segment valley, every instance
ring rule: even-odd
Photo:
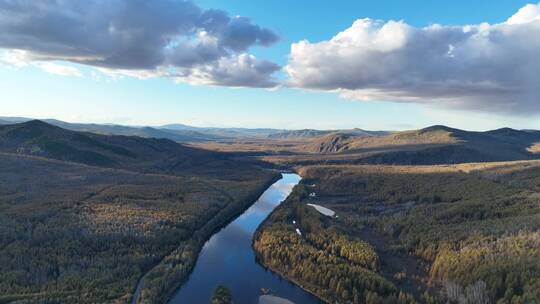
[[[313,302],[289,281],[328,303],[496,303],[532,303],[540,297],[539,241],[540,205],[540,160],[535,148],[540,141],[539,132],[504,129],[485,132],[471,132],[440,126],[402,132],[301,131],[238,137],[233,140],[176,142],[172,140],[67,130],[41,121],[0,125],[0,272],[0,303],[48,301],[65,303],[181,303],[186,296],[210,298],[214,288],[223,285],[237,301],[289,299],[297,297],[295,303]],[[240,291],[240,279],[225,275],[222,281],[211,275],[211,262],[223,253],[205,253],[206,241],[219,237],[221,227],[240,221],[260,195],[280,178],[279,170],[294,171],[303,178],[284,201],[246,224],[255,236],[247,235],[243,252],[252,257],[244,265],[266,279],[251,291]],[[223,243],[224,254],[233,254],[236,243]],[[223,136],[239,130],[213,131],[212,136]],[[227,262],[213,268],[227,267]]]
[[[68,0],[0,0],[0,304],[540,304],[540,17],[540,1],[446,1],[346,0],[342,1]]]

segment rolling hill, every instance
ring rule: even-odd
[[[329,134],[338,132],[352,134],[359,136],[380,136],[389,134],[391,132],[381,131],[366,131],[361,129],[339,130],[318,130],[312,129],[294,130],[290,130],[266,128],[228,128],[206,127],[196,127],[183,124],[168,124],[157,127],[143,126],[128,126],[113,124],[77,123],[70,123],[55,119],[41,119],[41,121],[66,129],[74,131],[90,132],[99,134],[110,135],[116,135],[137,136],[149,138],[163,138],[184,143],[225,142],[233,142],[239,140],[249,139],[266,140],[299,140],[310,139]],[[34,119],[22,117],[0,117],[0,125],[5,124],[12,124],[26,122]]]
[[[75,131],[89,132],[107,135],[117,135],[136,136],[150,138],[158,138],[169,139],[178,142],[195,142],[221,140],[227,139],[226,138],[202,133],[192,130],[179,130],[163,129],[145,126],[141,127],[134,127],[109,124],[89,124],[69,123],[57,120],[49,119],[44,121],[56,126]]]
[[[74,131],[89,132],[106,135],[115,135],[136,136],[148,138],[158,138],[169,139],[178,142],[198,142],[222,140],[228,139],[227,137],[202,133],[195,130],[178,130],[161,128],[157,128],[145,126],[136,127],[132,126],[126,126],[111,124],[94,124],[70,123],[54,119],[43,119],[42,121],[55,126]],[[12,124],[26,122],[34,119],[19,117],[0,117],[0,125],[5,124]]]
[[[335,132],[308,140],[296,141],[278,141],[263,143],[236,145],[235,149],[223,149],[223,151],[251,151],[255,148],[267,154],[259,156],[261,160],[274,164],[282,168],[287,168],[305,165],[344,164],[384,164],[407,165],[424,165],[523,160],[532,160],[540,158],[540,131],[530,130],[518,130],[506,128],[483,132],[468,131],[437,125],[422,129],[392,133],[382,136],[358,136],[354,134],[343,132]],[[280,145],[280,150],[271,149],[278,143],[288,143]],[[199,145],[211,149],[213,145]]]
[[[33,120],[18,124],[0,126],[0,152],[12,153],[42,157],[102,167],[133,170],[140,172],[157,172],[177,175],[214,173],[218,175],[223,167],[231,165],[230,154],[215,152],[185,146],[168,139],[144,138],[135,136],[105,135],[87,132],[78,132],[65,129],[37,120]]]
[[[260,169],[249,160],[238,160],[234,154],[221,153],[188,147],[170,140],[130,136],[106,135],[68,130],[37,120],[0,126],[0,303],[130,303],[137,285],[141,291],[140,303],[164,303],[186,278],[194,265],[199,251],[211,234],[251,205],[262,192],[279,177],[278,173]]]
[[[196,127],[183,124],[168,124],[160,127],[160,129],[180,131],[194,131],[209,135],[221,137],[232,138],[265,138],[271,134],[272,134],[284,131],[282,130],[267,128],[229,128],[207,127]]]
[[[483,132],[466,131],[442,126],[433,126],[424,129],[400,132],[396,132],[385,136],[367,137],[344,133],[334,133],[316,138],[302,147],[304,151],[317,154],[325,154],[329,160],[336,158],[348,158],[358,162],[392,164],[428,164],[518,160],[536,159],[540,156],[535,153],[536,145],[540,140],[540,131],[524,131],[507,128]]]
[[[357,129],[343,130],[317,130],[313,129],[291,130],[287,130],[267,135],[268,139],[281,140],[297,140],[310,139],[319,137],[324,136],[329,136],[333,134],[344,134],[352,136],[360,137],[364,137],[381,136],[389,134],[391,132],[381,131],[368,131],[356,128]]]
[[[454,144],[459,142],[459,138],[456,135],[462,131],[442,126],[434,126],[419,130],[396,132],[385,136],[373,137],[357,136],[347,133],[334,133],[318,138],[305,147],[309,152],[324,153],[334,153],[356,151],[368,148],[393,147],[419,145],[448,144]]]
[[[323,136],[333,131],[328,131],[309,129],[303,129],[301,130],[289,130],[273,133],[268,135],[267,138],[270,139],[291,140],[291,139],[295,140],[300,139],[306,139]]]
[[[278,206],[259,228],[254,241],[254,247],[260,263],[315,294],[329,303],[538,303],[540,296],[540,208],[539,200],[540,160],[526,161],[423,166],[363,165],[324,165],[297,167],[303,179],[286,200]],[[337,216],[329,216],[316,209],[314,205],[330,209]]]

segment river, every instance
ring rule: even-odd
[[[252,238],[257,228],[270,213],[277,206],[289,195],[293,187],[302,179],[297,174],[284,173],[282,178],[267,189],[255,203],[241,215],[228,225],[212,236],[203,247],[193,271],[188,280],[179,290],[169,303],[176,304],[205,304],[210,302],[214,290],[218,285],[223,285],[230,289],[235,304],[292,303],[300,304],[309,303],[321,303],[318,299],[302,289],[266,269],[256,262],[255,254],[252,248]],[[271,295],[287,300],[277,302],[267,301],[269,297],[262,297],[264,289],[269,291]]]

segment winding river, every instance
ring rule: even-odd
[[[294,303],[298,304],[311,303],[321,303],[318,299],[295,285],[266,269],[256,262],[255,254],[252,248],[252,238],[257,228],[273,209],[281,203],[290,193],[301,178],[295,174],[285,173],[281,179],[268,188],[254,204],[235,220],[211,237],[203,247],[193,271],[188,280],[179,290],[169,303],[176,304],[205,304],[210,302],[214,290],[219,284],[230,288],[234,304],[261,304]],[[263,290],[273,296],[264,296]]]

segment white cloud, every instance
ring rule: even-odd
[[[164,69],[144,70],[146,69],[123,69],[101,68],[96,68],[97,71],[103,75],[113,80],[117,80],[125,77],[129,77],[136,78],[141,80],[158,77],[169,77],[169,73]],[[98,74],[94,74],[95,78],[99,78]]]
[[[214,64],[201,65],[191,69],[187,69],[176,75],[175,80],[178,82],[184,82],[197,85],[215,85],[237,87],[274,87],[278,84],[269,76],[281,68],[277,65],[267,61],[259,61],[253,55],[245,54],[241,54],[231,58],[222,58]]]
[[[507,20],[508,25],[509,24],[522,24],[531,22],[536,20],[540,20],[540,4],[535,5],[533,4],[528,4],[522,8],[515,14]]]
[[[230,17],[225,11],[213,9],[205,10],[188,0],[135,1],[129,0],[46,1],[22,0],[17,1],[0,0],[0,51],[7,51],[8,57],[1,59],[4,63],[22,65],[32,62],[64,61],[96,67],[109,74],[143,78],[160,76],[167,77],[181,73],[196,74],[211,67],[220,68],[222,62],[235,61],[253,46],[270,46],[278,40],[278,36],[271,30],[261,27],[245,17]],[[258,68],[267,64],[265,60],[251,65],[254,69],[247,72],[254,77],[254,83],[244,80],[240,84],[247,87],[273,83],[272,74]],[[73,69],[39,64],[44,70],[55,73],[76,74]],[[212,84],[225,85],[229,83],[235,86],[240,82],[227,79],[208,79]],[[229,73],[207,73],[205,77],[229,76]],[[267,77],[263,82],[260,77]]]
[[[80,70],[74,67],[60,64],[50,61],[35,61],[30,58],[31,57],[27,51],[23,50],[8,50],[0,53],[0,62],[7,65],[17,67],[34,66],[48,73],[57,75],[66,76],[82,76]]]
[[[505,22],[498,24],[482,24],[462,26],[433,25],[420,28],[409,25],[402,21],[385,21],[366,19],[358,20],[349,28],[337,34],[329,40],[313,43],[305,40],[292,44],[288,64],[285,69],[289,76],[289,85],[300,88],[339,92],[342,97],[350,99],[424,103],[453,108],[512,113],[540,112],[540,81],[537,75],[540,69],[540,4],[525,6]]]
[[[9,65],[20,67],[28,65],[29,60],[27,54],[27,52],[22,50],[12,50],[8,51],[4,51],[1,55],[0,58],[0,62]]]
[[[34,64],[41,69],[48,73],[56,75],[67,76],[74,76],[78,77],[82,76],[80,70],[76,68],[71,66],[63,65],[51,62],[39,62]]]

